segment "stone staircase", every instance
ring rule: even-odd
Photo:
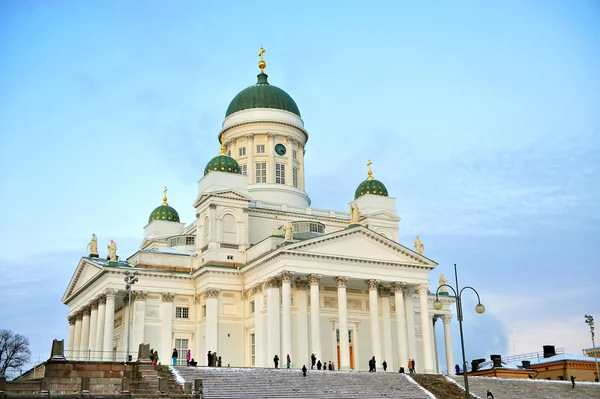
[[[249,368],[216,368],[179,366],[174,368],[179,375],[187,382],[192,382],[199,378],[203,379],[203,391],[205,399],[216,399],[221,398],[234,399],[283,398],[304,398],[351,399],[386,398],[431,399],[433,396],[404,374],[389,372],[379,372],[375,373],[348,371],[324,371],[308,370],[307,377],[303,377],[300,370]]]
[[[493,393],[495,399],[562,399],[566,398],[583,399],[591,399],[596,398],[600,399],[600,383],[586,382],[576,382],[575,388],[573,389],[570,382],[564,381],[533,380],[531,379],[508,379],[485,377],[468,377],[470,392],[481,398],[486,398],[486,394],[488,389]],[[464,390],[464,382],[463,377],[449,377],[457,382]]]

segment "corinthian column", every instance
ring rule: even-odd
[[[82,327],[81,332],[80,351],[81,357],[80,355],[80,360],[89,360],[88,354],[89,344],[90,317],[91,311],[90,306],[85,306],[83,309]]]
[[[105,325],[106,299],[104,295],[102,295],[97,298],[98,306],[97,321],[95,342],[95,346],[93,349],[96,353],[95,359],[101,361],[103,358],[103,340]]]
[[[423,362],[425,373],[435,373],[435,369],[433,368],[432,345],[432,325],[430,321],[428,306],[428,284],[421,284],[417,289],[419,294],[421,321],[421,325],[423,344],[423,353],[424,357]]]
[[[383,328],[384,344],[384,358],[380,361],[386,360],[388,366],[391,371],[395,370],[394,363],[393,349],[392,348],[391,324],[390,293],[390,289],[385,287],[379,287],[379,293],[381,297],[382,305]]]
[[[257,284],[251,288],[254,298],[254,323],[255,345],[255,362],[254,366],[259,367],[265,367],[266,365],[264,350],[265,335],[264,337],[262,318],[263,299],[262,292],[262,284]]]
[[[349,277],[339,276],[335,278],[338,289],[338,309],[339,325],[340,347],[340,370],[350,370],[349,345],[348,327],[347,308],[347,301],[346,288]]]
[[[106,362],[112,360],[112,353],[114,334],[114,318],[115,302],[116,290],[112,289],[106,289],[106,304],[105,317],[103,339],[103,357]]]
[[[280,330],[280,304],[279,291],[280,283],[278,279],[273,277],[268,279],[265,283],[265,288],[267,292],[267,351],[266,355],[267,359],[271,359],[277,354],[282,362],[283,360],[282,354],[280,352],[281,341]]]
[[[88,348],[91,353],[90,360],[96,360],[97,353],[95,353],[97,325],[98,311],[98,302],[95,298],[91,303],[90,329],[89,340]]]
[[[297,330],[296,339],[298,342],[298,353],[295,354],[296,359],[292,359],[296,365],[306,364],[307,366],[310,362],[308,340],[308,329],[307,306],[308,308],[307,294],[308,282],[297,279],[295,284],[297,292],[297,307],[298,311],[297,318]]]
[[[450,376],[454,368],[454,358],[452,341],[451,330],[451,326],[450,322],[451,322],[452,315],[444,315],[442,316],[444,331],[444,338],[445,344],[446,360],[448,373]]]
[[[205,350],[220,353],[218,346],[218,302],[219,290],[214,288],[207,288],[204,293],[206,300],[206,309]]]
[[[80,310],[73,315],[75,319],[75,327],[73,345],[72,359],[77,360],[81,359],[81,354],[80,350],[81,342],[82,320],[82,314]]]
[[[281,312],[282,316],[282,326],[281,324],[283,350],[282,355],[282,361],[289,354],[292,359],[294,359],[292,351],[292,337],[291,314],[291,280],[293,273],[286,271],[282,271],[279,276],[282,286],[281,290],[282,296],[282,308]]]
[[[145,330],[146,299],[148,294],[147,292],[137,291],[133,293],[135,298],[134,307],[134,313],[132,331],[133,332],[131,341],[130,352],[135,354],[139,345],[144,342],[145,338],[144,334]]]
[[[398,356],[400,367],[407,367],[408,361],[407,327],[406,327],[404,303],[403,290],[405,288],[405,284],[401,282],[395,282],[391,284],[395,294],[395,303],[397,327]]]
[[[68,316],[69,330],[68,344],[67,355],[66,357],[70,360],[73,360],[74,358],[73,350],[74,346],[75,326],[75,318],[72,314],[71,316]]]
[[[288,145],[287,159],[287,163],[286,180],[286,185],[293,187],[293,170],[294,164],[293,155],[295,139],[293,137],[289,136],[286,140]]]
[[[308,280],[310,284],[310,300],[311,322],[311,337],[312,353],[315,353],[316,357],[319,359],[323,358],[321,350],[320,323],[320,308],[319,285],[322,275],[318,274],[308,274]]]
[[[380,330],[379,321],[378,298],[378,293],[379,281],[372,279],[370,279],[365,281],[369,290],[369,300],[371,333],[372,355],[375,357],[380,369],[383,360],[381,357],[381,349]]]

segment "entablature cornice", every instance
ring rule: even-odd
[[[220,131],[219,135],[227,132],[235,128],[242,126],[257,124],[265,124],[263,123],[281,125],[293,128],[301,133],[305,136],[305,141],[309,140],[308,139],[308,132],[304,129],[298,126],[291,124],[283,122],[272,120],[258,120],[254,121],[247,121],[234,124],[225,128]],[[252,133],[252,139],[256,134],[258,133]]]

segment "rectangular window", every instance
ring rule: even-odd
[[[256,179],[256,183],[266,183],[266,163],[264,162],[258,162],[260,163],[256,163],[256,175],[255,173]]]
[[[189,308],[187,307],[176,307],[176,318],[179,319],[188,319],[189,317]]]
[[[256,146],[256,153],[259,154],[265,153],[265,146],[264,144],[260,144]]]
[[[247,165],[245,164],[241,164],[240,166],[240,170],[242,175],[247,175]]]
[[[240,147],[238,150],[240,158],[241,157],[246,155],[246,149],[245,147]]]
[[[205,318],[207,313],[206,305],[203,305],[202,308],[202,317]]]
[[[251,335],[250,333],[251,341],[251,352],[252,364],[254,367],[255,363],[255,335],[253,332]]]
[[[293,185],[294,187],[298,187],[298,168],[293,167]]]
[[[177,361],[177,365],[183,365],[187,364],[186,356],[189,345],[188,339],[177,339],[176,337],[175,342],[175,347],[177,350],[178,354]]]
[[[297,159],[297,150],[293,150],[293,159]]]
[[[338,346],[340,344],[340,340],[339,333],[340,333],[339,329],[336,329],[336,338]],[[350,345],[352,345],[352,331],[349,330],[348,333],[348,340]]]
[[[285,164],[276,163],[276,183],[281,184],[285,184]]]
[[[250,314],[253,314],[255,311],[255,303],[256,302],[252,301],[250,303]]]
[[[186,239],[186,245],[194,245],[195,243],[195,237],[188,237],[184,238]]]

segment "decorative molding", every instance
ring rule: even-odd
[[[256,284],[251,288],[253,295],[260,295],[261,292],[262,294],[263,288],[263,283],[259,283],[257,284]]]
[[[106,295],[102,294],[98,296],[97,300],[99,305],[105,305],[106,303]]]
[[[417,292],[421,295],[427,295],[429,292],[429,285],[427,284],[422,284],[415,287],[415,288]]]
[[[99,302],[97,298],[95,298],[90,301],[90,306],[92,310],[94,309],[98,309]]]
[[[232,298],[235,298],[235,294],[233,293],[224,293],[223,292],[222,297]]]
[[[388,297],[389,297],[391,293],[391,289],[387,287],[380,286],[378,292],[379,290],[379,296],[383,298]]]
[[[254,133],[249,133],[245,135],[246,139],[250,142],[254,140]]]
[[[112,299],[114,300],[116,296],[118,290],[109,288],[105,290],[106,299]]]
[[[145,301],[147,299],[148,293],[149,292],[141,291],[134,291],[133,293],[132,291],[132,296],[136,301],[139,300]]]
[[[395,312],[396,310],[396,308],[395,301],[390,301],[390,310],[391,312]]]
[[[444,325],[450,323],[453,316],[452,314],[445,314],[441,316]]]
[[[161,296],[162,302],[170,302],[172,303],[174,301],[175,295],[167,292],[168,293],[162,293]]]
[[[82,308],[82,312],[83,316],[90,316],[91,312],[91,306],[87,305]]]
[[[283,271],[279,273],[279,276],[278,276],[282,283],[290,283],[293,276],[293,273],[289,271]]]
[[[152,300],[157,300],[161,299],[161,296],[159,295],[148,295],[147,299]]]
[[[366,285],[369,290],[377,290],[379,287],[379,280],[373,279],[367,279],[369,280],[365,280]]]
[[[276,137],[276,134],[271,132],[267,133],[268,140],[270,141],[274,141]]]
[[[206,299],[213,298],[218,298],[220,290],[215,288],[207,288],[204,292],[204,294],[203,294]]]
[[[321,279],[323,275],[321,274],[309,274],[307,277],[310,285],[319,285]]]
[[[73,325],[75,324],[76,318],[74,315],[71,315],[67,317],[69,325]]]
[[[358,299],[348,299],[347,301],[347,305],[348,309],[353,310],[362,310],[362,300]]]
[[[345,288],[349,279],[349,277],[343,276],[336,276],[334,279],[338,288],[343,287]]]
[[[395,293],[401,293],[406,287],[406,283],[404,282],[393,282],[390,284]]]
[[[265,281],[264,286],[265,289],[278,288],[281,286],[281,283],[278,278],[274,277],[271,277]]]
[[[114,326],[113,328],[115,329],[119,327],[123,324],[123,318],[124,317],[120,316],[114,319]]]
[[[295,286],[297,290],[304,290],[308,289],[309,285],[309,282],[306,280],[300,280],[300,278],[297,278],[295,282]]]
[[[217,205],[215,204],[209,204],[209,209],[216,209]]]
[[[332,308],[336,309],[338,306],[338,298],[336,297],[324,297],[324,308]]]

